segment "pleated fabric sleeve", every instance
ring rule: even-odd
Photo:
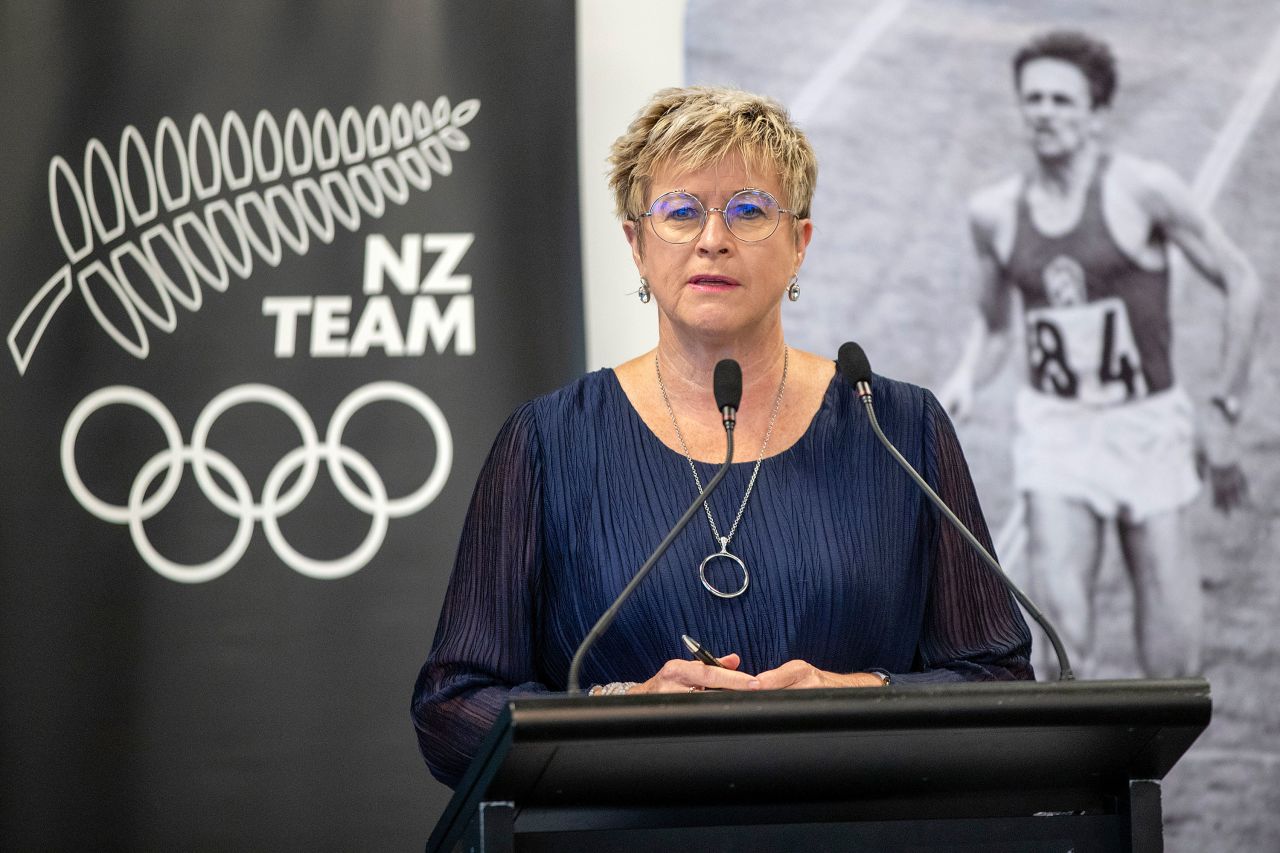
[[[896,683],[1030,679],[1035,678],[1029,661],[1030,636],[1014,598],[959,531],[930,503],[932,568],[917,655],[912,672],[896,674]],[[995,550],[961,446],[948,415],[932,393],[924,390],[924,479],[994,556]]]
[[[503,425],[478,480],[468,512],[429,659],[417,679],[411,709],[421,751],[433,775],[446,784],[454,786],[510,696],[549,692],[536,671],[534,632],[539,622],[534,613],[541,561],[540,532],[541,469],[531,404],[524,404]]]

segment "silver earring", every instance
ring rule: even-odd
[[[798,276],[793,275],[790,280],[789,284],[786,291],[788,299],[793,302],[798,301],[800,294],[800,287],[798,281]]]
[[[638,298],[642,304],[647,304],[651,298],[651,288],[646,278],[641,277],[640,282],[640,286],[637,292]]]

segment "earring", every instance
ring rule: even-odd
[[[800,291],[800,287],[798,281],[798,276],[793,275],[786,290],[787,296],[790,301],[795,302],[799,299]]]
[[[637,292],[638,298],[642,304],[647,304],[651,298],[651,288],[646,278],[642,277],[640,279],[640,286]]]

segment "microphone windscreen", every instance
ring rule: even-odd
[[[722,410],[726,407],[730,407],[736,410],[739,406],[742,394],[742,371],[737,361],[732,359],[723,359],[716,364],[713,376],[713,385],[715,401],[718,409]]]
[[[844,379],[852,386],[856,388],[859,382],[871,382],[871,370],[869,361],[862,347],[855,342],[850,341],[843,344],[838,350],[837,364],[840,372]]]

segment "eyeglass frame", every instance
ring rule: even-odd
[[[652,231],[656,237],[671,245],[685,245],[698,239],[704,231],[712,213],[720,213],[727,232],[743,243],[758,243],[768,239],[776,233],[781,222],[781,214],[785,213],[799,219],[799,214],[795,211],[781,207],[776,197],[767,191],[756,187],[745,187],[734,192],[727,200],[726,205],[739,195],[748,192],[762,194],[772,200],[778,207],[779,216],[769,234],[755,239],[747,239],[740,236],[730,227],[725,207],[707,207],[699,196],[682,189],[670,190],[659,195],[651,204],[647,211],[638,215],[633,222],[649,218]],[[701,227],[687,240],[676,242],[667,239],[658,232],[653,220],[655,206],[667,195],[685,195],[695,200],[703,212]]]

